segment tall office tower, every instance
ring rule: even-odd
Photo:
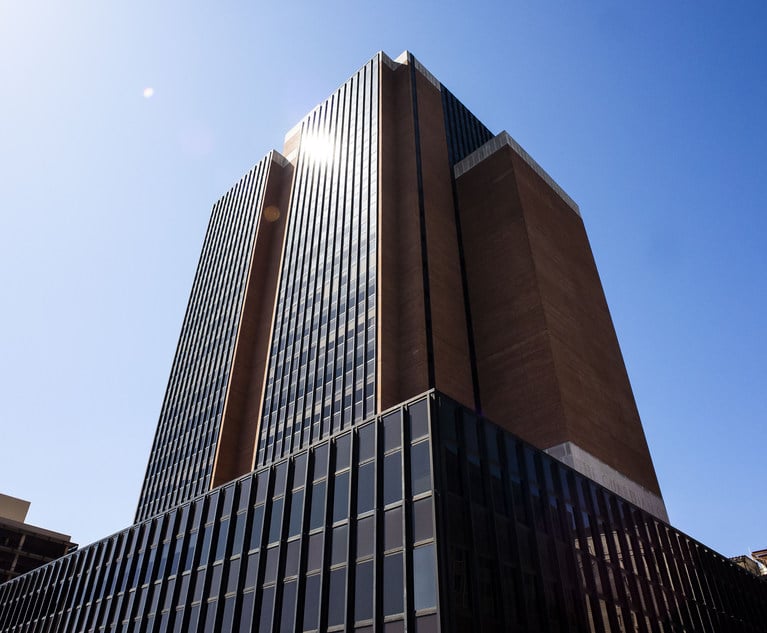
[[[135,525],[0,587],[0,630],[123,631],[355,631],[362,633],[497,631],[767,631],[767,589],[755,577],[668,525],[663,501],[578,207],[505,131],[494,136],[408,52],[393,61],[380,52],[287,134],[282,153],[272,151],[214,206],[184,322],[137,511]]]

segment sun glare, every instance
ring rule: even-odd
[[[143,91],[143,97],[147,99],[151,98],[154,94],[154,89],[151,87],[145,87]]]
[[[311,160],[322,163],[328,163],[333,159],[334,149],[334,144],[332,138],[323,134],[307,134],[301,137],[301,150],[305,157]]]

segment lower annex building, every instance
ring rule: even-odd
[[[282,153],[271,151],[214,205],[180,336],[133,526],[0,586],[0,631],[144,632],[223,631],[493,632],[498,631],[767,631],[767,588],[755,577],[671,527],[578,207],[507,133],[493,134],[408,52],[393,60],[380,52],[287,134]]]

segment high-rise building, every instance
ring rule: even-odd
[[[88,631],[418,631],[766,631],[766,588],[745,571],[668,525],[666,512],[578,206],[506,132],[494,135],[408,52],[393,61],[380,52],[287,134],[282,153],[272,151],[215,204],[182,328],[133,526],[0,587],[0,631],[35,630]]]

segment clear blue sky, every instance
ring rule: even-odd
[[[767,546],[765,423],[767,172],[767,5],[763,3],[657,2],[462,3],[452,2],[61,2],[0,0],[0,490],[32,501],[29,521],[89,543],[131,523],[211,204],[272,147],[280,150],[284,133],[379,49],[394,57],[407,47],[494,131],[508,130],[581,206],[673,525],[729,556]]]

